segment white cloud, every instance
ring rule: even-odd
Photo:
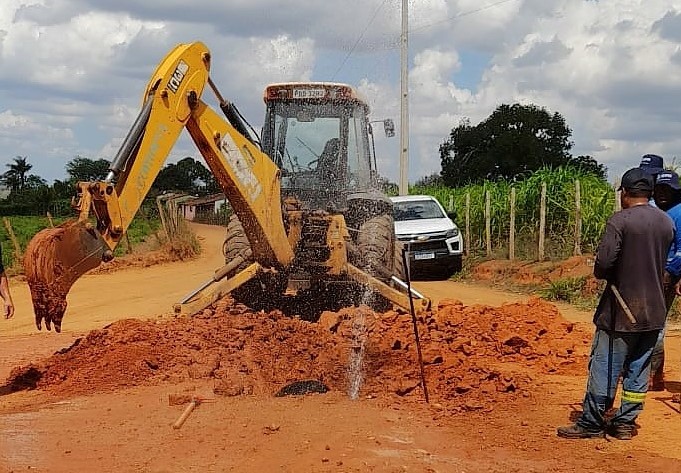
[[[203,40],[213,51],[213,78],[225,96],[236,103],[248,119],[258,126],[263,116],[262,91],[266,83],[289,80],[348,80],[367,96],[376,119],[393,118],[399,129],[399,41],[401,0],[349,0],[339,3],[292,0],[233,0],[228,2],[164,0],[5,0],[0,3],[0,135],[4,161],[25,154],[49,180],[63,176],[63,164],[77,154],[112,157],[139,110],[142,91],[155,65],[176,43]],[[574,131],[575,154],[592,154],[616,172],[637,164],[639,156],[649,151],[675,157],[679,145],[677,104],[681,98],[681,3],[658,0],[621,0],[617,2],[576,0],[422,0],[410,2],[410,151],[412,180],[439,170],[438,146],[464,116],[474,123],[485,118],[501,103],[533,103],[563,114]],[[376,134],[380,168],[392,179],[397,179],[398,137],[390,139]],[[179,142],[170,159],[187,154],[198,155],[185,138]],[[468,78],[467,87],[461,86],[461,77]]]

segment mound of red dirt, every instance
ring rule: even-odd
[[[563,319],[554,305],[537,298],[522,303],[506,304],[496,308],[482,305],[466,306],[453,299],[441,301],[436,312],[425,317],[418,322],[427,382],[432,396],[440,401],[456,400],[462,408],[479,408],[509,394],[529,394],[533,380],[537,375],[549,373],[578,373],[586,370],[586,350],[591,337]],[[372,314],[367,319],[368,338],[366,376],[370,388],[386,392],[409,393],[419,386],[419,375],[412,321],[408,315],[389,312],[385,314]],[[320,321],[345,339],[352,338],[356,328],[351,312],[338,314],[324,313]]]
[[[144,268],[160,264],[178,261],[183,261],[194,258],[196,254],[188,248],[181,247],[178,245],[173,245],[166,243],[161,248],[157,249],[120,256],[115,258],[109,262],[104,262],[96,268],[90,271],[88,274],[105,274],[128,268]]]
[[[14,369],[7,384],[16,389],[35,387],[58,395],[75,395],[130,386],[199,379],[215,379],[216,392],[235,394],[256,392],[272,394],[284,385],[297,380],[318,379],[334,390],[348,391],[352,376],[348,369],[357,354],[361,354],[361,394],[413,396],[420,398],[418,366],[411,317],[401,312],[375,313],[363,307],[324,313],[318,323],[310,323],[275,312],[254,314],[244,306],[225,301],[198,317],[156,321],[124,320],[91,332],[68,348],[37,364]],[[422,317],[419,322],[427,382],[432,399],[456,409],[475,408],[530,392],[533,378],[543,373],[584,371],[586,364],[585,353],[589,337],[564,320],[552,304],[532,298],[528,303],[509,304],[496,308],[484,306],[467,307],[456,301],[443,301],[436,312]]]

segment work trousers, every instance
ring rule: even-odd
[[[661,379],[663,378],[665,356],[664,349],[664,340],[666,329],[666,323],[664,328],[660,331],[656,344],[653,350],[651,361],[651,374],[656,375]],[[668,273],[665,274],[664,289],[665,301],[668,318],[669,312],[676,296],[675,291],[675,286],[681,277],[677,276],[673,276]]]
[[[650,375],[650,361],[653,348],[658,338],[659,330],[629,333],[608,331],[597,329],[594,336],[589,363],[589,373],[585,398],[583,404],[583,412],[576,424],[591,430],[601,430],[607,427],[605,415],[613,406],[620,375],[622,376],[622,390],[621,405],[609,422],[613,426],[621,425],[633,427],[635,420],[642,410]]]

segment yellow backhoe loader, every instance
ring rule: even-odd
[[[24,265],[33,300],[37,326],[60,331],[69,289],[82,274],[111,258],[183,129],[187,130],[224,192],[234,213],[229,223],[224,248],[226,264],[174,308],[178,314],[189,314],[199,311],[228,293],[248,305],[278,304],[286,293],[306,294],[331,307],[364,303],[380,307],[390,303],[409,309],[409,299],[402,282],[401,251],[394,238],[391,202],[378,189],[375,157],[371,153],[369,108],[350,86],[329,82],[271,84],[265,91],[266,116],[261,142],[233,104],[224,99],[209,76],[211,54],[204,44],[197,42],[176,46],[159,64],[144,93],[142,108],[102,182],[78,182],[75,204],[79,216],[63,225],[39,232],[28,245]],[[214,92],[222,117],[202,99],[206,84]],[[431,302],[417,293],[416,311],[426,310]]]

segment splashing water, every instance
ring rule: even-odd
[[[348,375],[349,381],[348,394],[351,400],[355,400],[359,397],[359,393],[363,382],[363,362],[367,339],[366,311],[361,308],[354,313],[356,314],[352,324],[352,336],[348,368]],[[373,296],[372,291],[365,290],[361,302],[365,303]]]

